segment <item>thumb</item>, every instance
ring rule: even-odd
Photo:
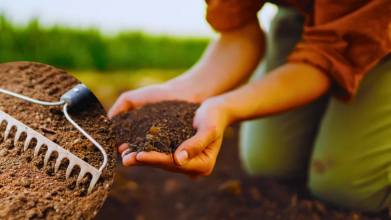
[[[108,112],[108,116],[110,120],[116,115],[124,111],[127,111],[132,109],[133,107],[133,105],[129,97],[130,96],[129,92],[124,92],[126,93],[121,94],[114,104],[110,109]]]
[[[217,139],[218,139],[217,130],[217,126],[208,126],[204,127],[199,127],[196,134],[191,138],[182,143],[175,152],[174,157],[175,162],[179,165],[183,165],[202,152],[203,150]]]

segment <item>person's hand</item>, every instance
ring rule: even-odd
[[[158,102],[164,100],[170,100],[178,98],[174,95],[174,93],[163,84],[161,85],[154,85],[148,86],[138,89],[129,91],[122,93],[108,112],[108,116],[111,121],[113,117],[124,111],[129,111],[133,109],[148,103]]]
[[[169,154],[169,155],[157,152],[133,152],[125,156],[125,149],[119,149],[122,154],[124,166],[147,166],[159,168],[169,171],[182,173],[192,178],[196,178],[209,175],[213,169],[222,143],[223,133],[228,124],[228,115],[221,105],[219,105],[215,98],[210,98],[203,102],[197,111],[194,118],[193,127],[197,129],[196,135],[187,140],[180,145],[173,155]]]
[[[113,117],[124,111],[129,111],[135,108],[139,107],[148,103],[155,103],[161,101],[176,100],[180,100],[189,102],[194,103],[200,103],[208,97],[208,91],[205,91],[200,84],[194,83],[188,76],[187,78],[185,74],[164,83],[165,84],[147,86],[139,89],[129,91],[122,93],[108,112],[108,116],[111,121]]]
[[[125,111],[129,111],[135,108],[139,107],[148,103],[153,103],[166,100],[181,100],[191,102],[196,102],[194,94],[190,94],[186,91],[182,91],[171,84],[163,84],[159,85],[154,85],[148,86],[138,89],[129,91],[122,93],[108,112],[108,115],[111,121],[113,117]],[[127,143],[123,143],[118,147],[118,151],[121,152],[129,148]]]

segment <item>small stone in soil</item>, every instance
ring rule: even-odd
[[[22,202],[26,202],[27,200],[27,198],[22,194],[20,194],[15,198]]]
[[[222,183],[218,188],[219,192],[224,195],[237,195],[235,196],[241,195],[242,192],[241,187],[241,183],[237,180],[232,180]]]
[[[48,193],[44,196],[44,200],[45,199],[51,200],[52,197],[50,193]]]
[[[36,211],[32,209],[33,210],[29,210],[26,215],[27,219],[30,219],[36,216],[37,214],[37,212]]]
[[[31,180],[27,179],[29,178],[23,177],[20,181],[20,185],[21,185],[25,187],[30,187],[31,183]]]

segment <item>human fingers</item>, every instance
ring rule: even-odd
[[[130,101],[131,91],[121,94],[120,96],[116,101],[113,106],[109,109],[108,113],[108,117],[112,120],[114,116],[124,111],[128,111],[132,109],[133,108],[133,104],[131,100]]]
[[[121,153],[122,153],[129,148],[129,145],[126,143],[121,144],[118,148],[118,152]]]
[[[217,139],[219,138],[218,132],[217,130],[217,126],[213,125],[200,125],[197,129],[197,133],[192,137],[181,144],[175,152],[174,157],[175,162],[179,165],[183,165],[185,164],[193,158],[200,154],[205,148]]]
[[[137,155],[136,159],[141,162],[147,163],[150,165],[162,166],[166,165],[171,164],[173,163],[173,159],[172,154],[168,154],[156,152],[155,151],[152,151],[148,152],[141,152]]]
[[[126,151],[122,153],[122,158],[124,167],[125,166],[144,166],[147,164],[137,161],[137,159],[136,158],[138,153],[136,152],[131,152],[133,153],[126,154]]]

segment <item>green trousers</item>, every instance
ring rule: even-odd
[[[251,174],[287,178],[293,178],[309,174],[309,187],[314,196],[321,200],[358,211],[376,212],[391,205],[391,62],[382,62],[365,76],[354,100],[350,103],[345,103],[329,97],[324,97],[303,107],[270,117],[242,123],[240,138],[240,148],[241,158],[245,169]],[[286,62],[286,57],[300,39],[304,18],[298,13],[292,9],[280,8],[272,23],[268,39],[268,52],[262,71],[257,72],[253,77],[255,79]]]

